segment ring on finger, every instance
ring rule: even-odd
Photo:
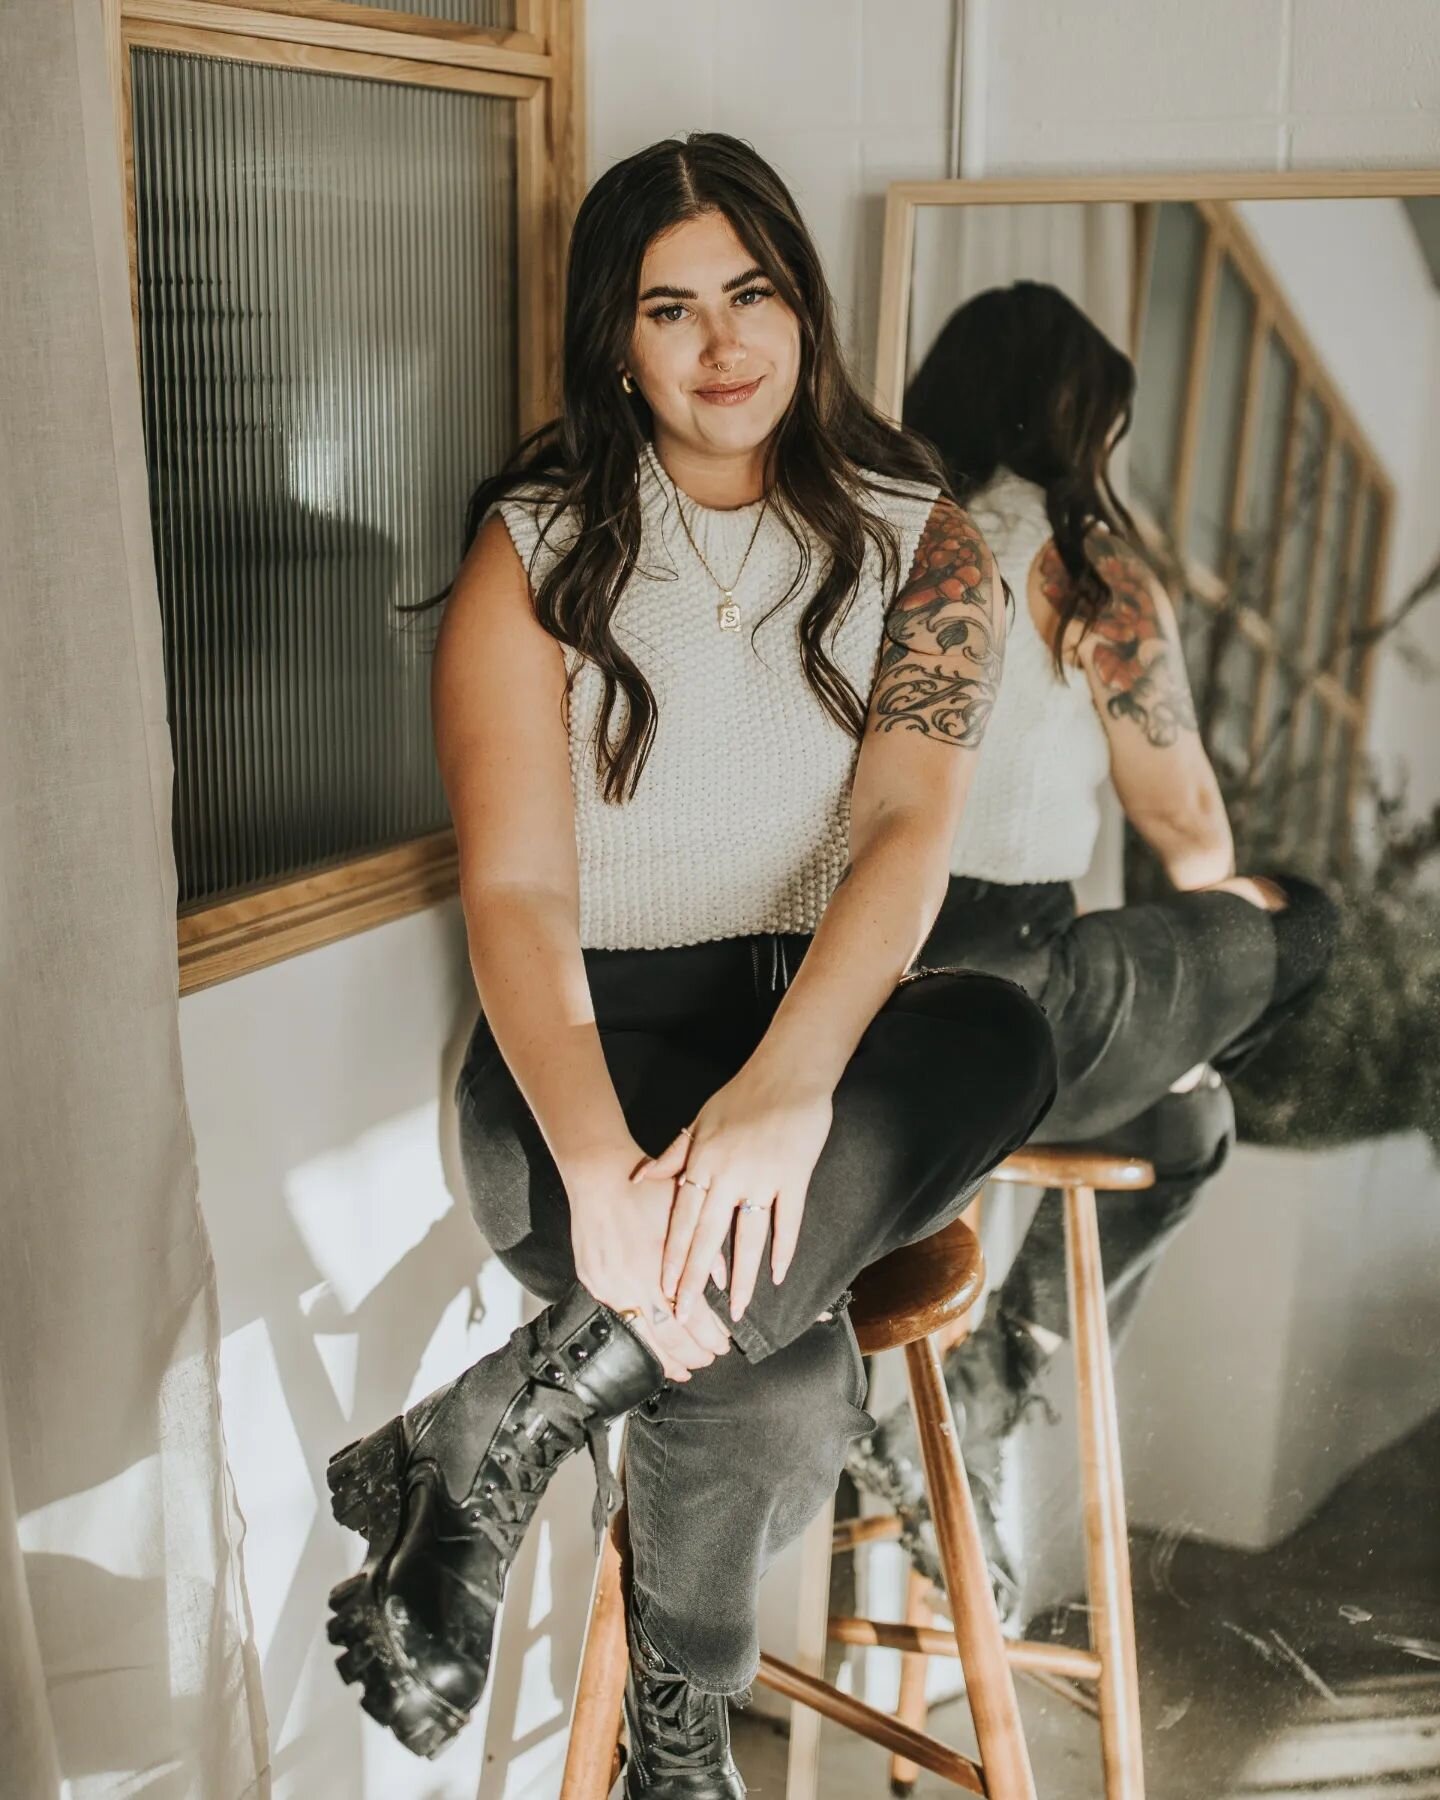
[[[701,1182],[687,1175],[679,1177],[679,1185],[693,1185],[703,1194],[708,1193],[711,1184]]]
[[[765,1212],[769,1210],[770,1202],[743,1200],[736,1209],[739,1213],[748,1213]]]

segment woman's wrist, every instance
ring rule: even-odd
[[[562,1181],[573,1200],[576,1189],[582,1189],[587,1181],[601,1175],[613,1177],[618,1168],[627,1174],[645,1155],[628,1131],[576,1143],[553,1156]]]
[[[844,1063],[824,1054],[812,1041],[804,1046],[789,1041],[783,1022],[776,1020],[743,1066],[741,1075],[755,1082],[768,1096],[801,1102],[831,1097],[844,1069]]]

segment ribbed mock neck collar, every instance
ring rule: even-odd
[[[642,499],[658,517],[678,505],[683,508],[683,515],[691,530],[703,542],[712,539],[723,542],[740,533],[747,540],[765,504],[764,498],[736,508],[723,509],[707,507],[679,489],[662,464],[652,442],[646,439],[641,455],[640,470],[640,488]]]

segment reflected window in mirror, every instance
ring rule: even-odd
[[[1132,502],[1143,529],[1182,592],[1187,658],[1207,744],[1237,790],[1236,825],[1241,849],[1306,850],[1323,869],[1344,861],[1359,773],[1366,680],[1365,635],[1375,616],[1388,504],[1386,473],[1234,207],[1205,200],[1138,204],[1135,315],[1139,321],[1138,390],[1131,451]]]

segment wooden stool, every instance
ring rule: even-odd
[[[982,1760],[979,1765],[915,1727],[855,1699],[817,1677],[770,1656],[762,1656],[758,1681],[944,1778],[959,1789],[999,1800],[1036,1800],[1011,1673],[933,1336],[965,1316],[981,1292],[985,1272],[978,1242],[968,1225],[958,1220],[927,1240],[887,1256],[858,1280],[850,1314],[863,1352],[904,1346],[937,1539],[955,1614],[952,1632],[928,1634],[960,1658]],[[561,1800],[604,1800],[617,1769],[617,1744],[627,1663],[623,1566],[626,1537],[618,1518],[603,1549],[582,1660]],[[909,1639],[900,1647],[919,1650],[929,1645]]]
[[[1146,1162],[1059,1147],[1019,1151],[996,1169],[990,1179],[997,1183],[1061,1189],[1065,1211],[1069,1308],[1075,1359],[1081,1490],[1085,1539],[1090,1646],[1089,1652],[1035,1642],[1007,1642],[1009,1663],[1098,1716],[1107,1800],[1144,1800],[1144,1783],[1133,1610],[1117,1414],[1096,1212],[1096,1189],[1143,1189],[1153,1185],[1154,1169]],[[831,1618],[828,1630],[832,1641],[893,1647],[905,1652],[897,1718],[912,1728],[922,1728],[926,1720],[925,1667],[929,1655],[955,1655],[948,1633],[933,1629],[929,1583],[911,1574],[904,1626]],[[899,1520],[877,1517],[858,1520],[834,1533],[834,1549],[849,1550],[861,1542],[899,1536]],[[891,1791],[904,1795],[916,1779],[916,1759],[896,1756],[891,1762]],[[1095,1683],[1095,1697],[1072,1683]]]

